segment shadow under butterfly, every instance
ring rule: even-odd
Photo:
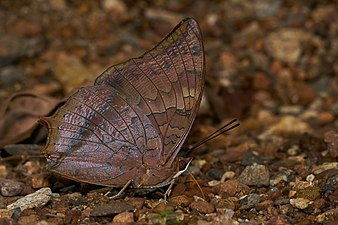
[[[41,123],[47,126],[49,130],[47,144],[43,152],[47,160],[49,170],[70,179],[82,182],[113,187],[123,187],[120,193],[130,184],[135,188],[152,188],[161,187],[171,183],[177,177],[186,170],[192,159],[177,156],[196,116],[202,98],[205,75],[205,60],[201,32],[195,20],[188,18],[182,21],[155,47],[138,58],[133,58],[123,63],[110,67],[97,78],[93,86],[81,88],[67,100],[67,102],[50,117],[41,118]]]

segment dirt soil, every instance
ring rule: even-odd
[[[294,224],[338,224],[338,42],[338,3],[334,1],[247,0],[211,1],[176,0],[164,1],[104,0],[100,1],[60,0],[32,1],[0,0],[0,224],[155,224],[253,224],[289,225]],[[120,198],[113,200],[105,196],[108,188],[75,182],[50,173],[46,168],[46,160],[40,153],[46,142],[47,130],[37,123],[38,117],[49,115],[81,86],[91,85],[97,76],[110,66],[140,55],[160,41],[184,17],[194,17],[199,23],[203,34],[206,58],[206,76],[205,93],[200,110],[182,152],[190,145],[198,142],[234,117],[242,124],[237,128],[208,142],[190,154],[194,159],[187,173],[181,175],[174,186],[167,203],[162,199],[167,187],[151,190],[141,190],[127,189]],[[112,189],[113,195],[120,189]]]

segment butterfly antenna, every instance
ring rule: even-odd
[[[185,155],[187,155],[193,150],[199,147],[205,143],[217,137],[222,134],[227,132],[239,126],[241,124],[237,123],[236,124],[237,119],[233,119],[233,120],[229,122],[225,125],[223,126],[219,129],[214,132],[206,137],[206,138],[198,143],[191,146],[189,148],[186,152]]]

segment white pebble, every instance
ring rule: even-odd
[[[7,206],[7,209],[12,210],[18,208],[22,211],[26,209],[42,206],[46,204],[51,198],[52,193],[51,189],[47,187],[48,188],[42,188],[35,192],[17,200],[17,201]]]

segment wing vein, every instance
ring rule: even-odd
[[[167,109],[164,101],[159,89],[158,88],[154,83],[148,76],[137,64],[134,59],[132,59],[134,63],[137,67],[143,74],[144,75],[149,79],[147,80],[151,80],[149,81],[153,84],[157,91],[159,96],[160,96],[162,103],[164,107],[165,112],[167,121],[168,121],[168,115],[166,109]],[[160,134],[163,140],[163,136],[161,132],[160,133]],[[153,112],[152,108],[151,111]]]

